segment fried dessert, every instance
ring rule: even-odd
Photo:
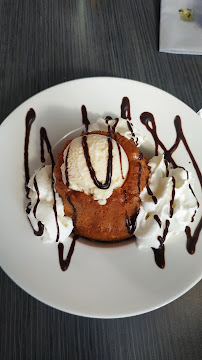
[[[75,233],[81,236],[94,240],[107,241],[109,242],[123,240],[132,236],[135,230],[136,222],[140,207],[141,202],[140,197],[140,193],[146,185],[149,177],[149,169],[147,165],[148,160],[135,145],[134,141],[112,131],[109,133],[102,131],[93,131],[78,138],[67,142],[64,149],[57,156],[57,161],[54,169],[55,181],[55,189],[63,201],[65,215],[72,218],[74,226]],[[82,175],[82,181],[86,181],[86,185],[82,188],[78,183],[85,166],[86,170]],[[71,155],[71,147],[75,147],[73,142],[76,140],[80,147],[79,151],[76,143],[78,154],[73,150]],[[104,151],[106,152],[105,157],[105,167],[100,159]],[[101,171],[104,175],[99,178],[99,160],[101,165]],[[95,157],[99,141],[103,142]],[[124,166],[124,155],[128,158],[125,161],[128,164]],[[113,162],[117,156],[119,164]],[[91,191],[87,186],[92,182]],[[119,168],[119,175],[117,175],[117,168]],[[107,196],[102,195],[108,191]],[[108,145],[106,150],[104,143]],[[95,168],[98,162],[98,169]],[[113,189],[109,190],[112,184]],[[123,178],[120,184],[120,178]],[[113,173],[115,177],[113,180]]]

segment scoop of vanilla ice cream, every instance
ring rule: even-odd
[[[141,134],[140,130],[139,130],[135,127],[134,127],[132,122],[122,118],[119,118],[116,127],[115,126],[115,131],[119,133],[128,139],[133,139],[137,147],[141,146],[144,142],[146,138],[146,137]],[[103,131],[107,132],[108,130],[108,124],[112,129],[112,126],[116,123],[116,119],[108,120],[106,123],[106,120],[102,118],[98,118],[98,120],[94,123],[89,125],[88,130],[89,132],[96,131]],[[133,131],[134,137],[132,134],[128,126],[128,121],[131,126]]]
[[[98,200],[99,205],[105,205],[108,198],[112,195],[114,188],[121,187],[125,180],[128,172],[129,166],[127,155],[120,145],[121,159],[121,163],[117,142],[112,139],[112,174],[111,183],[108,189],[101,189],[97,187],[91,177],[89,169],[87,165],[82,144],[82,137],[78,137],[73,140],[65,150],[63,156],[64,162],[61,167],[63,181],[66,185],[65,165],[66,157],[68,152],[68,158],[67,163],[69,187],[74,190],[83,192],[88,195],[92,193],[94,200]],[[87,137],[87,142],[91,163],[96,175],[98,181],[104,184],[106,180],[108,157],[108,140],[107,136],[96,134],[89,134]],[[122,173],[121,170],[121,164],[122,162]],[[121,177],[123,172],[123,178]]]
[[[52,165],[47,165],[39,169],[38,169],[30,179],[28,186],[30,190],[29,196],[30,196],[31,205],[29,207],[31,211],[28,216],[32,225],[35,230],[38,230],[38,220],[44,225],[44,232],[41,239],[47,242],[55,242],[57,235],[57,228],[54,210],[53,209],[53,205],[54,201],[52,185]],[[59,241],[64,242],[68,237],[71,233],[73,229],[73,223],[71,218],[64,215],[64,208],[63,203],[61,199],[57,193],[55,193],[56,201],[57,216],[59,229]],[[34,178],[36,179],[39,195],[40,200],[37,206],[36,217],[34,215],[33,211],[38,199],[37,192],[34,185]]]
[[[166,167],[164,159],[164,155],[160,154],[158,156],[154,156],[148,163],[151,173],[150,172],[149,186],[153,194],[157,199],[157,203],[155,204],[151,195],[148,194],[146,186],[140,194],[140,197],[142,201],[139,214],[137,218],[136,229],[134,233],[137,239],[137,242],[140,247],[149,247],[158,248],[160,244],[157,236],[163,236],[163,233],[166,226],[166,220],[169,220],[170,224],[168,230],[165,242],[174,234],[184,230],[186,226],[190,223],[193,216],[198,207],[196,198],[190,189],[189,185],[193,186],[193,180],[192,175],[182,168],[172,168],[171,164],[167,165],[169,173],[166,177]],[[161,222],[161,228],[153,216],[158,215]],[[174,193],[174,200],[173,197],[173,177],[175,182]],[[171,217],[170,210],[172,206],[173,214]]]

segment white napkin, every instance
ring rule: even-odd
[[[182,54],[202,55],[202,0],[161,0],[160,32],[159,52],[179,53]],[[179,11],[181,8],[186,9],[193,9],[193,21],[186,21],[182,20]]]

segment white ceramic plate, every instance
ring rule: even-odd
[[[30,106],[35,109],[37,117],[32,129],[30,143],[30,154],[31,172],[40,165],[39,156],[39,130],[42,125],[46,128],[52,145],[56,144],[65,134],[81,126],[81,105],[86,104],[90,120],[96,120],[97,116],[111,115],[120,116],[120,105],[124,95],[130,99],[132,116],[135,124],[152,142],[152,138],[140,121],[140,114],[144,111],[152,112],[155,117],[158,133],[160,138],[169,149],[173,145],[176,136],[173,121],[177,113],[181,116],[184,133],[197,162],[201,164],[202,153],[199,151],[201,143],[201,119],[186,105],[172,96],[158,89],[145,84],[125,79],[111,78],[90,78],[65,83],[51,88],[36,95],[17,108],[3,123],[0,128],[0,158],[1,168],[0,187],[1,191],[0,216],[1,237],[0,242],[0,260],[3,270],[22,288],[30,294],[45,303],[61,310],[75,314],[86,316],[103,318],[124,317],[143,313],[159,308],[180,296],[192,287],[200,280],[202,272],[202,238],[198,241],[195,254],[191,256],[186,249],[186,237],[184,233],[180,238],[175,238],[166,246],[165,253],[166,267],[162,270],[156,266],[152,249],[146,251],[138,249],[135,243],[130,241],[126,243],[114,245],[93,244],[86,241],[77,241],[69,269],[65,272],[61,271],[58,259],[57,243],[44,245],[38,237],[34,236],[25,214],[24,175],[24,151],[25,117]],[[178,164],[193,172],[195,179],[195,194],[200,198],[200,187],[193,167],[183,145],[180,145],[174,156]],[[199,215],[199,210],[193,226],[197,226]]]

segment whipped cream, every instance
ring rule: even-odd
[[[108,199],[112,194],[114,189],[122,186],[126,178],[129,167],[128,157],[122,147],[117,145],[116,141],[112,139],[112,176],[110,185],[108,189],[101,189],[95,185],[87,165],[82,144],[82,137],[79,137],[72,140],[65,150],[63,156],[64,162],[61,167],[63,181],[66,185],[66,157],[67,159],[67,165],[69,188],[78,191],[83,192],[87,195],[92,194],[94,200],[97,200],[100,205],[105,205]],[[98,134],[90,134],[86,137],[87,141],[87,145],[91,163],[98,181],[102,184],[104,184],[106,180],[108,161],[109,156],[108,151],[108,139],[106,136]],[[121,162],[120,160],[119,148],[120,148],[121,158]]]
[[[174,169],[170,163],[166,166],[163,153],[157,156],[154,156],[148,163],[151,172],[148,184],[151,191],[155,197],[153,201],[151,194],[149,195],[146,186],[142,191],[140,195],[142,202],[137,220],[136,227],[134,234],[137,239],[137,243],[140,247],[151,248],[149,247],[158,248],[160,245],[160,241],[158,240],[158,236],[163,237],[163,233],[166,226],[166,220],[169,220],[168,233],[165,239],[166,242],[176,233],[184,231],[186,226],[190,223],[199,206],[196,198],[189,186],[193,187],[193,179],[191,173],[180,167]],[[155,198],[158,200],[154,202]]]
[[[88,129],[89,132],[96,131],[103,131],[107,132],[108,130],[108,125],[109,125],[111,129],[116,123],[117,121],[117,124],[115,128],[116,133],[117,132],[128,139],[133,139],[137,147],[140,147],[144,142],[146,138],[146,137],[141,134],[140,130],[138,130],[135,126],[134,127],[132,122],[122,118],[108,120],[106,123],[106,120],[102,118],[98,118],[98,119],[95,123],[91,124],[89,124]],[[131,129],[129,129],[129,126],[131,126]]]
[[[37,232],[38,228],[38,220],[44,225],[44,231],[41,237],[41,239],[47,242],[55,242],[57,235],[57,227],[53,205],[54,201],[52,185],[52,165],[47,165],[39,169],[38,169],[30,179],[28,185],[30,190],[29,195],[31,204],[29,206],[30,211],[28,217],[33,227]],[[73,222],[71,218],[64,215],[64,208],[62,200],[56,192],[55,193],[57,214],[57,218],[59,229],[59,241],[64,242],[68,237],[71,233],[73,229]],[[34,185],[34,178],[36,179],[39,195],[40,200],[37,206],[36,213],[34,217],[34,209],[38,199],[37,191]]]

